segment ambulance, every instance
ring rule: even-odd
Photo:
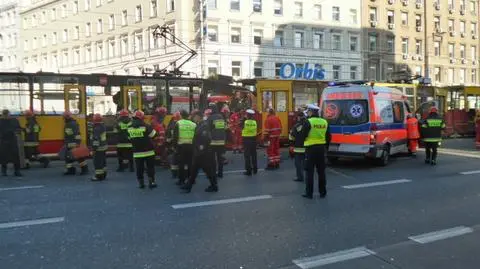
[[[368,82],[344,83],[332,83],[323,91],[320,102],[321,116],[329,122],[329,127],[332,137],[331,143],[327,154],[328,160],[332,163],[337,162],[339,158],[365,158],[373,160],[381,166],[386,166],[389,162],[391,156],[399,153],[408,152],[407,144],[406,115],[412,112],[407,99],[400,90],[378,86]]]

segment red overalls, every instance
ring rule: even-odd
[[[237,112],[231,115],[229,119],[229,125],[232,133],[233,143],[233,151],[242,151],[242,143],[241,126],[241,121],[240,114]]]
[[[408,148],[410,153],[416,153],[417,151],[418,145],[418,141],[420,137],[418,126],[418,121],[416,118],[412,117],[412,118],[407,119],[407,130]]]
[[[156,161],[160,162],[162,164],[166,164],[167,162],[166,150],[165,143],[165,127],[163,124],[163,122],[159,122],[154,116],[152,119],[152,128],[156,131],[157,135],[154,140],[155,151],[156,155]]]
[[[275,115],[268,115],[264,124],[265,130],[265,135],[269,143],[267,149],[268,163],[268,167],[278,167],[280,160],[280,136],[282,129],[282,125],[280,119]]]

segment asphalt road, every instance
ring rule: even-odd
[[[281,169],[273,172],[260,171],[256,177],[246,177],[241,174],[242,160],[239,155],[228,155],[232,163],[225,167],[228,172],[219,184],[220,193],[206,193],[202,190],[209,185],[204,177],[200,177],[191,194],[182,194],[167,171],[158,169],[159,188],[152,190],[137,190],[134,174],[110,172],[106,182],[89,182],[89,176],[63,177],[61,163],[55,163],[49,169],[35,168],[24,172],[24,179],[0,178],[0,269],[29,268],[102,268],[157,268],[176,269],[215,268],[292,269],[296,268],[361,269],[477,268],[480,261],[480,213],[480,173],[479,158],[464,157],[456,155],[440,155],[438,166],[433,167],[423,164],[423,153],[416,159],[401,157],[394,159],[388,167],[375,167],[364,161],[346,161],[328,169],[328,195],[326,199],[307,200],[301,197],[305,185],[292,181],[294,173],[292,160],[284,160]],[[110,160],[110,168],[114,171],[114,160]]]

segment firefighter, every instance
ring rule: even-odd
[[[327,196],[326,183],[326,174],[325,172],[326,168],[325,155],[328,150],[328,146],[330,142],[331,138],[327,121],[319,116],[319,107],[315,105],[308,105],[307,109],[308,119],[304,121],[302,128],[302,136],[304,139],[305,154],[306,160],[305,158],[306,182],[306,192],[302,196],[309,199],[313,199],[314,175],[315,168],[317,169],[319,184],[319,189],[320,197],[323,198]]]
[[[223,115],[218,112],[218,108],[216,106],[212,106],[211,108],[205,111],[205,116],[208,117],[209,132],[211,133],[211,149],[213,152],[217,165],[217,174],[218,178],[223,178],[223,169],[225,158],[225,152],[226,136],[227,123]],[[209,110],[212,115],[208,115],[208,110]]]
[[[14,166],[14,176],[21,177],[22,175],[20,172],[20,160],[18,144],[18,137],[17,135],[21,130],[20,124],[16,118],[11,117],[9,110],[4,109],[2,113],[0,120],[0,159],[2,176],[7,176],[7,164],[11,162]]]
[[[442,131],[445,127],[445,123],[438,113],[438,109],[435,107],[431,107],[428,115],[426,119],[421,122],[421,136],[422,140],[425,144],[426,155],[425,164],[437,165],[437,151],[439,144],[442,140]]]
[[[48,167],[49,162],[48,158],[39,156],[39,152],[38,148],[39,144],[39,135],[41,131],[41,128],[36,119],[35,114],[30,110],[23,112],[26,117],[26,124],[24,129],[25,137],[24,142],[25,168],[28,169],[30,168],[30,162],[37,161],[41,162],[45,168]]]
[[[409,113],[407,116],[407,130],[408,148],[409,155],[416,156],[418,145],[418,140],[420,137],[418,122],[418,121],[413,115]]]
[[[232,134],[233,146],[233,153],[241,153],[242,151],[242,141],[241,122],[242,120],[241,116],[240,109],[236,108],[235,113],[232,113],[229,119],[229,126]]]
[[[166,141],[168,148],[168,152],[170,156],[171,154],[170,168],[172,176],[172,178],[177,178],[178,176],[178,155],[172,143],[173,141],[174,130],[177,122],[181,119],[180,112],[176,111],[173,115],[167,127],[166,134]]]
[[[132,121],[132,125],[128,129],[128,135],[133,147],[133,156],[135,160],[136,171],[139,188],[143,189],[145,186],[144,179],[145,167],[147,168],[147,172],[149,183],[149,188],[152,189],[157,187],[155,180],[155,158],[154,145],[152,141],[156,135],[156,131],[149,125],[144,122],[144,111],[137,110]]]
[[[210,186],[205,189],[206,192],[218,192],[217,180],[215,170],[215,158],[212,143],[211,144],[212,136],[211,120],[207,119],[201,120],[201,112],[196,112],[193,116],[194,123],[197,125],[193,139],[193,160],[192,167],[188,181],[182,188],[187,193],[191,192],[192,187],[195,182],[197,176],[200,169],[202,169],[205,173],[210,182]],[[204,115],[212,114],[211,113],[208,108],[204,113]]]
[[[80,146],[81,140],[80,129],[78,124],[76,120],[74,120],[70,111],[66,111],[63,113],[64,121],[64,141],[66,150],[65,159],[66,164],[65,165],[65,170],[64,175],[76,175],[76,170],[73,164],[76,160],[81,170],[80,175],[84,175],[88,174],[88,169],[87,160],[84,158],[75,159],[72,154],[71,150],[79,146]]]
[[[275,111],[271,108],[270,108],[264,125],[265,129],[265,135],[264,140],[267,141],[268,145],[267,149],[268,163],[266,170],[271,170],[279,168],[280,158],[280,136],[282,129],[282,125],[279,117],[275,115]]]
[[[98,181],[105,180],[107,175],[106,168],[106,152],[108,148],[106,133],[106,128],[103,122],[103,117],[99,114],[94,114],[92,119],[93,125],[92,139],[93,159],[94,166],[95,170],[95,174],[91,180],[94,181]]]
[[[257,138],[256,140],[257,132],[257,123],[254,119],[255,111],[251,109],[246,110],[247,115],[245,119],[242,124],[242,130],[241,134],[242,134],[244,153],[245,165],[245,170],[244,175],[251,176],[253,171],[253,175],[257,173],[257,150],[256,152],[257,144]]]
[[[123,172],[127,165],[130,169],[130,173],[134,171],[134,164],[132,148],[132,144],[129,139],[128,132],[128,128],[130,128],[132,124],[132,121],[129,114],[128,110],[121,110],[119,113],[119,117],[116,124],[114,128],[114,132],[116,135],[117,143],[116,147],[117,151],[118,165],[117,172]]]
[[[291,144],[294,160],[296,171],[296,179],[293,180],[299,182],[304,182],[305,158],[305,151],[304,142],[305,138],[301,135],[303,135],[302,129],[306,119],[303,112],[297,112],[296,118],[296,122],[290,131],[289,136],[289,140]]]
[[[187,111],[183,110],[180,112],[182,119],[177,122],[174,129],[174,133],[172,142],[175,148],[177,154],[178,168],[178,177],[179,179],[176,184],[179,185],[183,185],[191,168],[192,163],[193,149],[193,139],[195,132],[196,124],[187,118],[190,116]],[[196,111],[193,115],[197,113]]]
[[[158,107],[155,112],[152,118],[152,127],[157,133],[154,143],[155,143],[155,149],[156,155],[155,157],[158,164],[165,166],[167,162],[165,140],[165,127],[163,123],[167,110],[165,107]]]

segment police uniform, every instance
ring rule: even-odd
[[[208,118],[209,131],[211,132],[211,149],[213,152],[215,160],[216,158],[218,177],[223,177],[223,170],[225,150],[226,138],[226,129],[228,128],[227,123],[223,115],[219,113],[215,113]]]
[[[244,150],[245,168],[246,172],[245,170],[244,174],[247,175],[257,174],[257,152],[256,150],[257,146],[257,142],[256,138],[257,134],[257,122],[253,118],[254,111],[249,109],[247,112],[250,116],[243,122],[242,134],[243,146]]]
[[[99,122],[94,124],[93,129],[92,140],[93,156],[93,160],[95,171],[95,175],[92,179],[93,181],[102,180],[106,179],[106,152],[108,148],[106,132],[106,128],[104,123]]]
[[[302,128],[302,135],[306,138],[304,139],[305,155],[305,167],[307,180],[306,181],[306,191],[303,196],[310,199],[313,197],[314,175],[315,168],[317,169],[319,184],[319,189],[320,197],[325,197],[327,193],[326,186],[326,177],[325,168],[326,170],[325,155],[329,145],[331,138],[328,128],[328,122],[324,119],[318,116],[319,107],[310,105],[308,109],[312,112],[312,116],[305,121]]]
[[[179,179],[176,185],[180,185],[184,184],[188,174],[191,168],[192,163],[193,149],[193,139],[195,132],[196,126],[197,125],[190,120],[186,119],[182,119],[177,122],[174,130],[173,143],[175,145],[178,159],[178,175]]]
[[[153,130],[151,126],[144,123],[143,117],[135,117],[132,122],[132,125],[128,129],[128,135],[133,147],[133,157],[135,160],[137,178],[140,188],[145,188],[144,179],[145,165],[147,168],[147,173],[149,180],[149,187],[152,188],[156,187],[155,178],[155,157],[154,146],[152,140],[156,134],[155,130]]]
[[[49,161],[46,157],[39,157],[39,149],[38,151],[39,143],[39,135],[41,131],[41,127],[33,116],[29,116],[31,117],[27,117],[27,121],[24,130],[25,135],[24,144],[24,151],[26,168],[30,168],[30,162],[37,160],[42,163],[44,167],[48,167]]]
[[[3,177],[7,175],[7,164],[11,162],[14,166],[14,176],[22,176],[20,172],[20,163],[18,147],[17,140],[17,134],[21,129],[20,125],[17,119],[9,117],[9,112],[4,110],[2,118],[0,118],[0,160],[2,173]]]
[[[77,161],[81,170],[81,175],[87,174],[88,172],[87,160],[84,158],[75,159],[72,154],[71,150],[79,146],[81,142],[81,138],[79,126],[77,122],[73,118],[69,117],[65,118],[64,135],[64,141],[67,152],[66,151],[65,166],[65,175],[73,175],[77,172],[73,164],[76,160]]]
[[[305,151],[304,142],[305,138],[303,136],[303,126],[305,123],[305,119],[302,114],[302,118],[298,121],[295,124],[290,131],[289,136],[289,140],[293,149],[294,159],[296,170],[296,177],[295,181],[299,181],[300,182],[304,181],[305,161]]]
[[[128,129],[132,126],[132,122],[129,116],[123,116],[118,119],[117,125],[113,128],[117,138],[117,143],[116,147],[117,149],[118,167],[117,172],[123,172],[126,166],[129,166],[131,172],[135,171],[134,170],[134,165],[132,148],[132,144],[129,139],[128,133]]]
[[[426,155],[425,163],[433,165],[436,165],[437,161],[436,162],[437,156],[437,149],[439,144],[442,140],[442,131],[445,127],[445,123],[443,119],[436,113],[430,113],[426,119],[421,122],[421,136],[423,141],[425,145]]]

